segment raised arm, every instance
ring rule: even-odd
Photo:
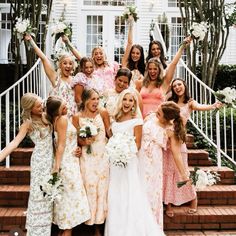
[[[181,57],[183,52],[187,45],[189,45],[191,41],[191,37],[189,36],[186,38],[185,38],[183,43],[179,48],[176,54],[171,62],[166,69],[165,78],[164,82],[165,90],[167,90],[168,89],[175,72],[176,67]]]
[[[203,111],[207,111],[211,110],[218,109],[222,106],[222,103],[218,101],[213,104],[210,105],[206,104],[201,104],[197,103],[195,100],[191,101],[190,106],[190,107],[192,110]]]
[[[61,36],[62,40],[69,48],[75,57],[79,60],[81,60],[82,57],[81,56],[79,52],[70,41],[68,37],[65,35],[65,34]]]
[[[53,88],[55,85],[55,83],[57,75],[55,70],[51,63],[47,57],[37,45],[33,39],[30,35],[25,35],[24,38],[25,40],[30,42],[31,45],[35,52],[42,61],[44,68],[46,74],[52,84]]]
[[[53,172],[59,172],[62,158],[65,150],[66,144],[66,134],[68,122],[66,117],[62,116],[56,121],[55,128],[56,132],[57,131],[58,136],[58,140],[57,140],[55,156],[55,161],[53,169]]]
[[[16,137],[0,152],[0,162],[4,160],[11,152],[15,150],[24,138],[29,130],[30,124],[30,122],[24,122],[20,127],[19,131]]]
[[[128,62],[128,58],[133,44],[133,26],[134,20],[132,16],[129,20],[128,25],[129,23],[128,30],[128,39],[126,47],[125,52],[122,58],[122,67],[127,67]]]

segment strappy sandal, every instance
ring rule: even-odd
[[[189,208],[188,210],[188,214],[195,214],[197,211],[197,209],[193,208]]]
[[[173,218],[174,216],[174,211],[172,210],[166,210],[165,212],[168,217]]]

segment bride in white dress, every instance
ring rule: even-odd
[[[120,95],[116,111],[114,114],[114,122],[111,127],[113,135],[108,142],[105,154],[109,156],[110,162],[110,178],[108,198],[108,213],[105,228],[105,236],[162,236],[164,233],[158,224],[157,224],[151,211],[138,169],[138,163],[137,152],[141,144],[142,130],[143,120],[139,118],[139,109],[137,105],[137,99],[136,95],[133,91],[126,89]],[[119,161],[119,154],[123,155],[123,159]],[[126,166],[125,157],[129,159]],[[117,155],[117,159],[113,158]]]

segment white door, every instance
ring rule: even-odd
[[[86,47],[84,51],[87,56],[91,56],[92,49],[95,47],[100,46],[104,48],[106,54],[109,61],[115,61],[121,62],[121,58],[124,53],[125,42],[127,39],[127,28],[124,21],[121,16],[115,12],[109,11],[104,12],[98,11],[87,11],[83,14],[84,22],[86,26],[86,30],[85,35],[86,39],[85,43]]]

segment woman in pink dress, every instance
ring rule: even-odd
[[[71,54],[67,53],[63,54],[59,59],[58,64],[58,68],[57,72],[47,57],[36,44],[30,35],[26,35],[24,38],[25,40],[30,42],[31,45],[35,52],[42,61],[44,68],[46,74],[51,83],[52,87],[50,94],[51,95],[57,96],[61,98],[67,103],[68,109],[68,114],[66,114],[70,117],[73,115],[77,112],[77,106],[74,97],[74,91],[71,86],[72,76],[72,74],[75,68],[75,61]]]
[[[106,60],[106,56],[104,51],[102,47],[95,47],[92,51],[92,57],[94,61],[95,68],[94,72],[94,76],[99,78],[101,85],[102,83],[103,88],[102,90],[104,91],[111,88],[114,88],[114,82],[115,76],[119,68],[119,64],[117,62],[113,61],[114,62],[109,62]]]
[[[161,62],[158,58],[152,58],[147,62],[145,74],[143,80],[138,80],[136,84],[136,89],[140,92],[143,102],[143,117],[145,117],[151,112],[155,112],[159,104],[163,102],[166,94],[170,88],[170,84],[175,72],[175,69],[185,47],[190,43],[191,39],[190,36],[184,40],[184,42],[169,65],[168,66],[164,74],[164,68]]]
[[[177,187],[176,182],[180,181],[178,173],[169,148],[164,152],[164,166],[163,164],[164,172],[164,182],[163,186],[164,190],[163,192],[164,202],[167,206],[166,213],[169,217],[173,217],[174,213],[172,208],[172,204],[177,205],[181,205],[187,202],[190,202],[190,207],[188,211],[189,214],[194,214],[197,210],[197,198],[195,188],[191,185],[185,185],[180,188]],[[183,119],[185,126],[190,116],[191,112],[194,110],[203,111],[212,110],[221,106],[221,103],[217,102],[211,105],[203,105],[199,104],[195,101],[189,97],[188,90],[186,83],[181,79],[174,79],[171,85],[172,96],[167,100],[174,101],[180,107],[181,115]],[[182,158],[186,171],[188,171],[188,159],[187,148],[184,142],[181,147]]]
[[[163,194],[163,149],[166,149],[167,141],[171,144],[171,152],[174,153],[173,157],[173,161],[176,165],[178,167],[178,171],[183,179],[188,179],[184,166],[183,166],[181,154],[180,150],[181,144],[185,139],[185,132],[183,122],[180,116],[180,110],[178,106],[173,102],[163,102],[157,109],[156,113],[153,113],[146,117],[146,120],[143,126],[143,130],[141,148],[139,152],[140,167],[142,175],[144,179],[150,205],[157,222],[163,228],[163,202],[162,198]]]

